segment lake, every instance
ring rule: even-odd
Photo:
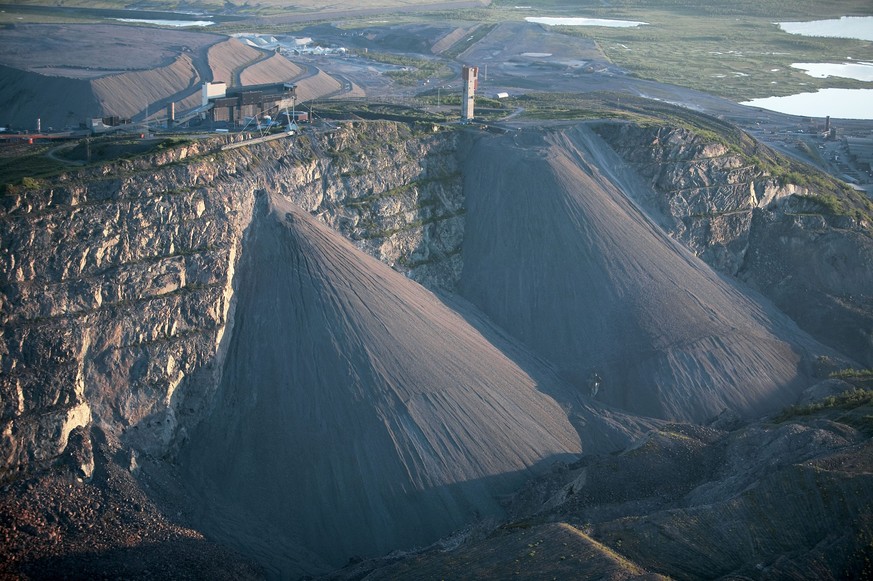
[[[627,28],[636,27],[648,24],[644,22],[591,18],[583,18],[541,17],[526,17],[525,21],[533,23],[542,24],[550,26],[595,26],[621,28]]]
[[[781,97],[771,97],[756,99],[741,104],[794,115],[814,117],[824,117],[829,116],[840,119],[858,119],[873,120],[873,89],[859,89],[825,88],[812,93],[804,93]],[[787,33],[815,37],[844,38],[873,41],[873,16],[857,17],[844,16],[838,19],[822,20],[803,22],[778,22],[779,27]],[[796,63],[791,66],[806,71],[810,76],[821,78],[834,76],[864,81],[873,81],[873,63],[859,61],[841,63]]]
[[[193,20],[175,20],[153,19],[120,18],[119,18],[115,18],[117,21],[129,23],[135,23],[150,24],[159,26],[178,27],[191,27],[195,26],[202,27],[209,26],[215,23],[211,21]]]
[[[873,63],[862,62],[835,64],[837,63],[795,63],[790,66],[804,71],[809,75],[818,78],[827,78],[832,76],[869,82],[873,81]]]
[[[826,88],[813,93],[804,93],[781,97],[771,97],[755,99],[740,104],[760,108],[787,114],[811,117],[824,117],[829,116],[836,119],[858,119],[873,120],[873,89],[852,89]]]
[[[857,17],[844,16],[838,19],[812,21],[806,22],[784,22],[778,23],[779,27],[787,33],[807,36],[823,37],[846,38],[873,41],[873,16]]]

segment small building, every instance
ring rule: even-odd
[[[302,111],[283,111],[279,113],[279,119],[283,124],[298,123],[309,123],[309,113]]]
[[[509,97],[509,94],[506,92],[497,92],[495,96],[496,99],[505,99]]]
[[[87,121],[87,128],[94,134],[106,133],[120,128],[123,126],[131,126],[131,119],[127,118],[123,118],[116,116],[108,116],[110,117],[96,118],[89,118]]]

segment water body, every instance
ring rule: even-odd
[[[226,22],[239,20],[239,17],[213,14],[141,10],[108,9],[94,8],[29,5],[19,4],[6,4],[2,7],[9,12],[19,12],[80,18],[94,18],[141,23],[159,24],[167,26],[204,26],[218,22]],[[209,21],[202,20],[207,17]]]
[[[813,117],[822,117],[829,116],[841,119],[873,119],[873,89],[853,89],[827,88],[811,93],[804,93],[782,97],[771,97],[756,99],[741,104],[789,114]],[[790,34],[818,37],[846,38],[873,41],[873,16],[855,17],[844,16],[838,19],[823,20],[804,22],[787,22],[777,23],[781,29]],[[796,63],[791,66],[806,71],[810,76],[821,78],[835,76],[864,81],[873,81],[873,63],[865,62],[839,64],[833,63]]]
[[[813,93],[804,93],[782,97],[771,97],[756,99],[740,104],[752,107],[756,107],[787,114],[812,117],[824,117],[829,116],[839,119],[856,119],[873,120],[873,89],[852,89],[826,88]]]
[[[619,28],[630,28],[648,24],[644,22],[591,18],[571,18],[549,17],[526,17],[524,21],[552,26],[595,26]]]
[[[795,63],[790,66],[804,71],[809,75],[818,78],[827,78],[832,76],[857,80],[862,81],[873,82],[873,63],[865,62],[858,62],[854,63]]]
[[[873,16],[855,17],[844,16],[838,19],[812,21],[806,22],[786,22],[778,23],[779,27],[786,32],[799,35],[821,37],[847,38],[854,39],[873,41]]]
[[[119,18],[115,18],[115,20],[126,23],[149,24],[160,26],[175,27],[203,27],[212,25],[216,23],[211,21],[195,20],[174,20],[152,19]]]

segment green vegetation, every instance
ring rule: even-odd
[[[834,396],[828,397],[818,402],[805,405],[792,406],[784,410],[773,419],[777,423],[781,423],[815,415],[826,415],[840,422],[845,423],[868,433],[873,432],[873,408],[873,389],[857,389]]]
[[[721,3],[703,3],[696,0],[611,0],[608,4],[609,10],[622,11],[642,8],[668,10],[692,13],[702,16],[735,16],[750,15],[772,18],[776,16],[797,18],[802,17],[815,17],[819,18],[849,14],[867,14],[872,8],[866,0],[836,0],[832,2],[824,3],[814,0],[798,0],[788,3],[777,0],[733,0]],[[593,11],[599,11],[606,4],[598,0],[531,0],[523,3],[535,9],[548,9],[561,16],[588,16]],[[514,0],[494,0],[492,6],[496,8],[513,8],[519,4]]]
[[[873,5],[857,0],[845,0],[832,3],[817,3],[807,0],[788,5],[771,0],[760,2],[737,0],[725,3],[705,3],[677,0],[659,0],[652,2],[621,0],[605,5],[593,2],[578,3],[565,0],[549,0],[529,3],[535,9],[524,13],[511,10],[515,4],[502,0],[493,4],[493,9],[506,11],[506,16],[568,16],[619,19],[646,22],[645,26],[627,28],[555,26],[554,32],[593,39],[612,62],[640,77],[691,88],[741,101],[759,97],[807,92],[823,87],[863,88],[867,85],[861,81],[837,78],[817,79],[789,65],[799,62],[844,62],[847,57],[862,60],[869,57],[873,43],[861,40],[807,37],[785,33],[775,23],[779,21],[803,20],[873,13]]]
[[[844,193],[840,196],[829,193],[806,195],[799,195],[798,198],[814,203],[820,208],[822,214],[851,217],[857,220],[873,223],[873,205],[868,198],[848,188],[843,188]],[[821,178],[817,176],[807,176],[800,173],[800,178],[796,181],[784,180],[788,183],[807,185],[811,182],[815,182],[812,188],[821,191],[820,187]]]
[[[391,53],[369,52],[362,56],[377,62],[403,67],[401,70],[388,71],[384,74],[395,80],[398,84],[410,86],[432,79],[440,80],[453,78],[454,73],[442,60],[419,58]]]
[[[0,147],[0,183],[3,189],[3,194],[11,193],[19,188],[32,189],[40,186],[39,180],[56,176],[68,169],[68,165],[46,156],[51,146],[42,144],[33,145],[21,144]]]
[[[849,368],[831,373],[828,377],[847,380],[856,379],[866,380],[873,379],[873,369],[859,369]]]
[[[847,56],[869,54],[869,43],[857,40],[809,38],[785,33],[768,19],[734,18],[701,19],[697,16],[671,13],[629,14],[652,24],[634,29],[560,27],[561,32],[594,38],[611,61],[641,77],[716,94],[740,101],[773,95],[787,95],[823,87],[862,88],[866,85],[860,81],[839,78],[817,79],[790,65],[797,62],[842,62]]]

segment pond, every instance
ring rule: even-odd
[[[215,23],[211,21],[204,21],[200,20],[196,21],[190,20],[175,20],[153,19],[120,18],[114,18],[114,20],[129,23],[135,23],[150,24],[159,26],[178,27],[192,27],[196,26],[201,27],[209,26]]]
[[[550,26],[595,26],[619,28],[627,28],[636,27],[648,24],[644,22],[591,18],[582,18],[542,17],[526,17],[525,21],[533,23],[542,24]]]
[[[795,63],[791,65],[794,68],[802,70],[812,77],[821,78],[827,78],[832,76],[857,80],[862,81],[873,81],[873,63],[864,62],[840,63]]]
[[[771,97],[756,99],[741,104],[789,114],[813,117],[830,117],[842,119],[873,119],[873,89],[858,89],[826,88],[812,93],[804,93],[781,97]],[[845,16],[838,19],[822,20],[803,22],[785,22],[777,23],[781,29],[787,33],[814,37],[844,38],[873,41],[873,16],[855,17]],[[840,63],[795,63],[790,66],[805,71],[808,75],[819,78],[826,78],[831,76],[847,78],[867,82],[873,82],[873,63],[857,61]]]
[[[855,17],[844,16],[838,19],[812,21],[806,22],[784,22],[778,23],[779,27],[786,32],[799,35],[821,37],[847,38],[854,39],[873,41],[873,16]]]
[[[824,117],[828,116],[838,119],[858,119],[873,120],[873,89],[852,89],[826,88],[813,93],[804,93],[781,97],[771,97],[755,99],[740,104],[788,114],[811,117]]]

